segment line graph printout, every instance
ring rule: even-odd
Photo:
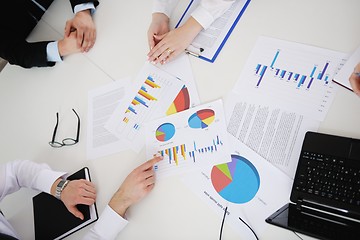
[[[157,175],[161,177],[184,172],[193,169],[197,166],[211,165],[230,161],[230,154],[228,150],[227,141],[226,123],[224,115],[222,100],[218,100],[210,103],[205,104],[177,113],[158,119],[146,124],[146,154],[148,159],[152,158],[154,154],[159,153],[165,158],[155,166]]]
[[[281,108],[295,110],[300,114],[312,117],[322,122],[331,104],[336,91],[337,87],[331,80],[347,57],[344,53],[334,51],[307,45],[276,39],[265,37],[260,37],[257,41],[233,91],[249,96],[261,99],[265,102],[271,101]]]
[[[148,121],[160,117],[165,116],[166,111],[184,85],[182,81],[164,71],[149,63],[146,63],[136,78],[133,88],[126,97],[122,104],[118,106],[114,113],[106,124],[107,129],[121,139],[125,140],[133,150],[138,151],[141,149],[145,142],[141,134],[143,130],[142,128],[145,121]]]

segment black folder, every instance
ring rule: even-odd
[[[57,199],[53,196],[43,192],[33,197],[34,228],[35,232],[35,239],[62,239],[92,223],[98,220],[98,216],[96,204],[89,206],[81,204],[77,205],[77,208],[84,214],[84,221],[78,218],[68,211],[63,202]],[[85,179],[90,180],[89,168],[84,167],[67,178],[69,180]]]

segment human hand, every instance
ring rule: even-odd
[[[358,63],[354,69],[354,71],[351,75],[349,79],[351,86],[355,94],[358,94],[356,95],[360,96],[360,63]]]
[[[110,200],[109,205],[111,208],[121,216],[124,217],[127,210],[130,206],[139,201],[143,198],[154,188],[155,180],[155,173],[153,167],[156,163],[163,159],[163,157],[157,156],[150,160],[149,160],[136,168],[129,174]]]
[[[79,204],[91,205],[94,204],[96,198],[96,194],[95,185],[89,181],[84,179],[79,179],[81,180],[73,180],[69,182],[62,192],[60,196],[61,200],[69,211],[70,212],[76,217],[80,218],[81,220],[85,219],[82,213],[77,209],[76,205]]]
[[[170,31],[169,33],[158,36],[157,34],[153,37],[160,42],[154,47],[153,47],[147,55],[148,57],[148,61],[152,62],[156,64],[159,63],[164,64],[170,61],[175,58],[181,53],[190,45],[193,40],[202,29],[202,27],[194,18],[190,17],[184,24],[184,25],[175,29]]]
[[[82,52],[88,52],[93,46],[95,42],[96,38],[96,28],[91,15],[90,10],[83,10],[75,14],[74,18],[71,19],[66,22],[65,31],[65,36],[68,36],[76,29],[77,47],[81,49]]]
[[[153,13],[152,16],[152,21],[149,27],[147,34],[148,39],[149,49],[152,49],[155,45],[159,44],[157,43],[162,39],[156,38],[156,36],[160,36],[165,34],[169,32],[169,19],[165,14],[161,13]]]
[[[65,36],[64,39],[58,41],[58,48],[60,56],[62,57],[75,53],[81,52],[81,47],[80,49],[77,45],[76,31],[72,31],[69,36]]]

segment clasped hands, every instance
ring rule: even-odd
[[[92,18],[90,10],[83,10],[76,13],[74,17],[66,22],[64,33],[64,38],[61,40],[59,40],[58,47],[60,56],[63,57],[69,55],[73,53],[83,52],[87,52],[94,46],[96,39],[96,28]]]
[[[150,62],[164,64],[172,60],[182,53],[190,44],[193,40],[203,28],[194,18],[190,17],[182,26],[177,28],[170,31],[169,28],[169,17],[162,13],[153,13],[152,17],[152,21],[149,27],[147,34],[150,51],[147,55]]]

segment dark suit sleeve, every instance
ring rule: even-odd
[[[93,3],[96,8],[99,4],[99,1],[95,0],[70,0],[70,1],[72,8],[73,12],[75,7],[75,6],[79,4],[88,3]]]
[[[26,13],[26,8],[23,2],[19,0],[4,1],[4,8],[0,15],[0,27],[1,31],[0,44],[0,56],[11,64],[18,65],[26,68],[30,68],[35,66],[42,67],[55,65],[55,62],[48,62],[47,59],[46,48],[48,41],[32,43],[27,42],[26,39],[28,35],[37,23]]]
[[[0,40],[0,54],[2,58],[7,60],[10,64],[17,65],[25,68],[38,67],[43,67],[54,66],[56,62],[47,62],[47,56],[46,47],[49,42],[47,41],[30,43],[25,41],[25,39],[21,41],[14,39],[6,44],[3,40]]]

